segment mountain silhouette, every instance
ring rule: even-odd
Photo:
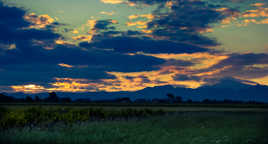
[[[71,99],[80,99],[103,100],[110,100],[124,97],[128,97],[133,100],[138,99],[147,99],[151,100],[156,98],[159,99],[163,99],[167,98],[166,94],[170,93],[176,96],[180,96],[185,100],[191,99],[195,101],[201,101],[205,99],[216,100],[222,100],[229,99],[227,100],[249,101],[268,102],[268,86],[261,85],[257,84],[253,85],[252,84],[248,84],[243,81],[231,78],[226,78],[217,82],[212,85],[205,85],[196,89],[187,88],[181,87],[175,87],[170,85],[154,87],[149,87],[142,90],[137,91],[133,92],[97,92],[77,93],[73,93],[57,92],[58,96],[63,97],[71,97]],[[30,94],[16,93],[8,94],[17,97],[24,97]],[[48,96],[47,92],[38,94],[41,98]]]

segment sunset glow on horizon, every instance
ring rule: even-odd
[[[0,0],[0,85],[0,92],[14,93],[21,92],[25,93],[64,92],[76,93],[81,92],[130,92],[142,90],[146,88],[157,87],[169,85],[176,87],[182,87],[194,89],[213,84],[217,81],[226,78],[238,79],[248,84],[258,84],[268,86],[268,44],[267,40],[268,30],[268,2],[264,0],[193,0],[81,0],[71,1],[51,0],[46,1],[42,0]]]

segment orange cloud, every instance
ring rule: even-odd
[[[81,35],[72,37],[74,39],[72,40],[84,41],[91,42],[93,37],[93,35]]]
[[[200,29],[199,32],[201,34],[214,32],[214,29],[212,28],[207,28],[205,29]]]
[[[48,91],[53,91],[70,92],[88,92],[93,91],[89,89],[93,86],[95,86],[95,84],[91,83],[86,79],[80,79],[64,78],[55,78],[57,82],[50,84],[54,87],[52,88],[48,88]]]
[[[131,20],[139,18],[139,15],[134,14],[134,15],[127,16],[129,17],[127,18]]]
[[[58,66],[69,68],[73,68],[73,66],[71,65],[66,64],[62,63],[61,63],[57,65],[60,65]]]
[[[0,43],[0,48],[6,50],[13,50],[17,48],[15,47],[17,47],[15,43],[11,44],[4,44]]]
[[[206,69],[213,66],[226,59],[230,57],[227,55],[218,54],[202,53],[194,53],[190,54],[186,53],[180,54],[165,54],[167,53],[159,54],[151,54],[139,53],[148,56],[152,56],[154,57],[163,59],[168,60],[174,59],[175,60],[181,60],[186,61],[193,62],[196,64],[187,68],[190,70],[195,70]]]
[[[222,68],[216,69],[211,71],[203,72],[195,74],[192,75],[195,76],[199,76],[197,77],[208,76],[213,76],[214,74],[214,76],[219,73],[232,67],[233,66],[225,66]]]
[[[126,2],[128,6],[132,7],[136,6],[136,3],[132,2]]]
[[[55,43],[59,45],[74,45],[74,43],[67,41],[66,41],[62,39],[58,39],[54,41],[56,42]]]
[[[138,21],[134,22],[127,22],[126,25],[129,26],[138,26],[136,25],[142,26],[146,26],[147,28],[147,23],[149,22],[143,21]]]
[[[249,80],[257,83],[263,85],[267,85],[268,87],[268,75],[260,78],[256,78],[250,79]]]
[[[101,0],[101,2],[108,4],[119,4],[123,3],[123,0]]]
[[[264,3],[253,3],[255,4],[251,4],[251,6],[260,7],[264,6]]]
[[[165,4],[166,7],[171,8],[172,8],[173,5],[178,4],[174,1],[167,1]]]
[[[139,18],[145,18],[149,20],[150,21],[151,21],[156,17],[152,14],[143,14],[139,15],[135,14],[134,15],[130,15],[128,18],[131,20]]]
[[[97,23],[97,20],[93,19],[89,20],[88,20],[86,24],[84,25],[90,28],[89,29],[88,34],[84,34],[76,36],[73,36],[72,39],[77,41],[84,42],[91,42],[92,40],[92,39],[96,33],[96,31],[95,27]]]
[[[38,93],[42,92],[46,90],[45,87],[38,85],[33,84],[29,84],[27,85],[23,85],[11,86],[12,89],[16,92],[33,93]]]
[[[24,16],[24,19],[30,22],[31,24],[32,22],[32,25],[28,27],[31,28],[35,28],[39,29],[44,28],[49,25],[53,23],[54,23],[55,20],[49,16],[45,14],[43,15],[39,15],[39,16],[34,13],[30,13],[30,14]]]
[[[224,15],[224,13],[230,15],[230,16],[226,18],[221,21],[222,27],[224,27],[232,23],[233,23],[237,26],[246,26],[249,24],[266,24],[268,23],[266,18],[268,18],[268,8],[263,7],[261,7],[265,5],[262,3],[256,3],[251,5],[256,7],[256,9],[251,9],[247,10],[244,12],[233,12],[228,9],[229,8],[224,8],[216,9],[216,11],[222,12]]]
[[[75,29],[75,30],[72,31],[73,34],[78,34],[79,32],[79,31]]]
[[[127,26],[130,27],[132,26],[136,26],[136,28],[142,29],[141,32],[148,34],[152,33],[154,31],[146,29],[148,28],[148,23],[149,23],[156,17],[152,14],[143,14],[139,15],[135,14],[133,15],[128,16],[129,21],[130,20],[134,20],[140,18],[144,18],[148,19],[145,21],[140,21],[142,20],[136,21],[131,21],[126,23]]]
[[[105,79],[101,80],[106,84],[109,84],[99,88],[100,90],[109,91],[134,91],[141,90],[147,87],[151,87],[169,85],[179,85],[184,86],[190,88],[195,88],[199,87],[205,83],[206,82],[192,80],[184,81],[179,81],[174,79],[174,77],[178,74],[186,74],[184,70],[177,70],[175,66],[166,66],[164,67],[163,67],[159,70],[153,71],[133,72],[128,73],[118,72],[106,72],[111,75],[112,75],[116,78],[114,79]]]
[[[101,11],[100,14],[111,16],[115,14],[115,12],[113,11],[111,12]]]

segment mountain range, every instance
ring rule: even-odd
[[[165,86],[153,87],[149,87],[142,90],[137,91],[133,92],[95,92],[79,93],[75,93],[57,92],[58,97],[69,97],[72,99],[80,99],[103,100],[110,100],[123,97],[128,97],[133,100],[138,99],[150,99],[148,100],[157,99],[163,99],[167,98],[167,94],[170,93],[175,96],[179,96],[186,100],[190,99],[194,101],[201,101],[205,99],[216,100],[222,100],[226,99],[230,100],[247,101],[268,102],[268,86],[261,85],[257,84],[252,84],[246,83],[240,80],[228,78],[227,79],[223,79],[216,83],[212,85],[206,85],[195,89],[180,87],[176,87],[169,85]],[[19,98],[25,97],[27,95],[34,96],[39,95],[41,98],[49,95],[47,93],[33,94],[15,93],[6,95],[13,96]]]

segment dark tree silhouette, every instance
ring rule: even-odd
[[[170,101],[170,102],[174,102],[175,101],[175,97],[172,93],[168,93],[167,96]]]
[[[191,99],[189,99],[185,102],[189,103],[193,103],[193,100]]]
[[[64,102],[68,103],[72,101],[70,98],[71,97],[63,97],[65,98],[61,98],[60,101],[60,102]]]
[[[41,100],[39,96],[35,96],[35,100],[34,98],[35,102],[40,102]]]
[[[59,102],[59,98],[55,92],[50,92],[49,95],[45,100],[47,102]]]
[[[12,97],[7,96],[3,94],[0,94],[0,103],[3,102],[14,102],[14,98]]]
[[[27,102],[33,102],[34,101],[32,97],[28,96],[27,96],[25,100]]]
[[[176,96],[176,102],[178,103],[182,103],[182,97],[178,96]]]
[[[129,97],[121,97],[123,98],[119,98],[114,101],[119,102],[130,103],[131,101]]]

